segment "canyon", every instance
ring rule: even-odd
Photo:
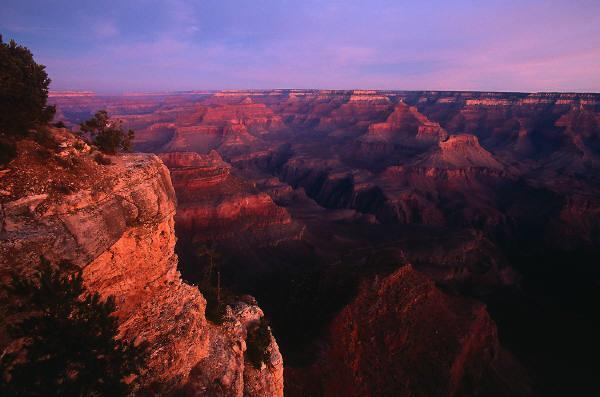
[[[600,296],[600,94],[460,92],[289,90],[284,89],[170,93],[114,96],[57,94],[49,98],[58,108],[57,118],[73,128],[102,108],[136,132],[135,151],[150,153],[119,156],[107,170],[121,170],[112,187],[83,186],[72,192],[50,206],[43,191],[15,191],[3,197],[3,233],[20,232],[10,240],[20,247],[33,243],[67,247],[64,239],[72,235],[68,259],[85,269],[86,282],[93,290],[126,297],[119,310],[123,334],[139,334],[163,344],[144,384],[195,394],[208,388],[209,379],[219,379],[224,395],[274,395],[283,393],[283,370],[286,396],[397,395],[545,395],[590,394],[600,352],[593,312]],[[222,283],[233,295],[252,294],[261,306],[241,301],[230,304],[230,322],[218,326],[205,318],[202,294],[187,283],[198,283],[208,263],[196,251],[206,245],[219,252]],[[243,349],[247,312],[254,321],[264,313],[271,321],[273,333],[272,362],[260,371],[243,362]],[[5,263],[29,263],[41,248],[32,245],[27,259],[3,252]],[[139,269],[140,280],[123,275],[124,262]],[[144,323],[164,315],[164,330]],[[23,233],[29,221],[34,234]]]

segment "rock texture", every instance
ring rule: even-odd
[[[212,151],[207,155],[202,155],[192,152],[178,152],[159,154],[170,169],[179,204],[175,222],[180,235],[187,244],[199,244],[218,241],[223,242],[228,241],[239,245],[242,238],[256,245],[270,245],[282,240],[296,238],[300,231],[299,227],[292,220],[287,210],[275,204],[269,195],[259,191],[251,184],[231,172],[232,167],[222,159],[216,151]]]
[[[390,115],[385,122],[371,124],[368,133],[364,138],[365,141],[381,141],[393,143],[398,143],[412,146],[417,145],[424,145],[437,142],[446,139],[447,134],[439,124],[429,120],[414,107],[409,106],[401,101]]]
[[[269,347],[272,359],[262,369],[248,369],[244,359],[246,328],[251,321],[257,321],[263,314],[257,306],[245,305],[230,313],[224,325],[214,325],[205,319],[206,302],[198,289],[183,282],[177,269],[178,259],[174,252],[175,241],[174,226],[176,200],[168,170],[155,155],[139,154],[110,156],[111,165],[100,165],[95,162],[89,148],[65,130],[53,130],[48,133],[59,149],[48,149],[28,140],[19,142],[19,155],[2,173],[3,194],[1,205],[0,276],[4,284],[14,271],[27,275],[34,271],[42,254],[55,263],[65,259],[82,269],[86,287],[105,296],[114,295],[117,303],[121,337],[150,344],[151,354],[141,378],[136,380],[136,392],[145,395],[180,395],[184,389],[189,395],[206,395],[208,389],[215,396],[283,396],[283,364],[274,338]],[[0,340],[2,351],[9,343],[4,327],[12,320],[4,316],[12,297],[3,292],[0,302],[1,317]],[[49,158],[38,158],[35,153],[43,150]]]
[[[218,327],[213,326],[208,329],[210,339],[209,354],[192,369],[187,384],[174,395],[193,396],[237,396],[252,397],[283,396],[283,360],[274,338],[271,335],[271,344],[268,349],[268,361],[259,368],[244,360],[244,352],[246,348],[247,329],[259,320],[264,315],[259,307],[240,302],[228,308],[222,325]]]
[[[504,167],[487,151],[481,147],[477,137],[473,135],[463,134],[461,135],[454,135],[438,143],[438,148],[422,160],[416,163],[418,166],[445,169],[466,169],[472,167],[490,168],[499,170]]]
[[[485,395],[485,388],[498,381],[495,366],[500,358],[500,347],[496,327],[483,305],[444,294],[436,288],[432,281],[415,271],[409,264],[389,275],[362,283],[355,299],[342,309],[332,321],[328,330],[327,345],[317,363],[309,371],[301,370],[294,373],[300,380],[302,376],[312,376],[313,395],[334,396],[438,396]],[[290,385],[290,395],[296,395],[294,388]]]

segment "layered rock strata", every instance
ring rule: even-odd
[[[215,396],[283,396],[283,363],[274,338],[269,347],[270,360],[261,368],[255,370],[245,360],[247,326],[264,315],[257,306],[240,303],[235,309],[229,309],[223,325],[211,324],[205,317],[206,302],[198,289],[183,282],[177,269],[178,259],[174,252],[175,241],[174,224],[176,200],[168,170],[154,154],[130,154],[110,157],[111,165],[100,165],[95,162],[89,148],[64,130],[52,131],[59,147],[57,152],[49,152],[50,159],[38,159],[35,153],[46,149],[31,141],[19,142],[19,156],[2,173],[0,276],[3,283],[7,283],[11,273],[32,274],[39,262],[39,256],[43,255],[55,263],[66,260],[83,270],[84,283],[91,292],[99,292],[103,297],[116,296],[121,337],[150,344],[150,356],[140,378],[135,381],[137,393],[144,395],[180,395],[183,389],[187,395],[206,395],[208,389]],[[6,317],[12,297],[4,291],[0,298],[1,321],[0,340],[2,351],[10,344],[5,329],[14,317]]]
[[[231,172],[231,166],[223,160],[216,151],[211,151],[207,156],[191,152],[182,152],[159,154],[170,169],[179,202],[176,222],[179,235],[184,237],[187,244],[197,244],[243,238],[242,236],[258,245],[270,245],[284,239],[295,239],[302,229],[293,222],[289,213],[283,208],[276,205],[268,194],[258,191],[255,186]]]

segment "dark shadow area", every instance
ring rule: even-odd
[[[485,298],[491,315],[498,325],[500,338],[505,347],[515,354],[528,370],[534,382],[535,389],[540,396],[589,395],[594,390],[598,391],[597,376],[600,370],[598,359],[600,352],[598,306],[600,299],[600,270],[597,265],[600,261],[600,254],[596,252],[548,252],[544,254],[525,256],[515,256],[511,258],[523,276],[521,290],[500,291]]]

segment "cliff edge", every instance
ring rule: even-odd
[[[136,381],[136,394],[145,395],[283,396],[283,361],[273,337],[267,351],[270,359],[258,369],[244,359],[248,327],[260,320],[264,313],[257,306],[241,302],[228,309],[221,325],[210,323],[205,316],[206,301],[198,289],[183,282],[177,269],[178,259],[175,253],[174,217],[176,209],[176,199],[168,170],[157,156],[150,154],[130,154],[106,157],[100,154],[65,129],[51,129],[43,132],[43,139],[18,141],[17,156],[0,173],[0,278],[5,285],[13,271],[27,276],[35,272],[41,254],[55,263],[66,260],[83,270],[84,281],[88,289],[105,297],[114,295],[117,303],[121,337],[150,344],[150,357],[143,373]],[[5,290],[0,295],[0,350],[4,351],[10,343],[5,329],[12,319],[6,310],[13,299]]]

